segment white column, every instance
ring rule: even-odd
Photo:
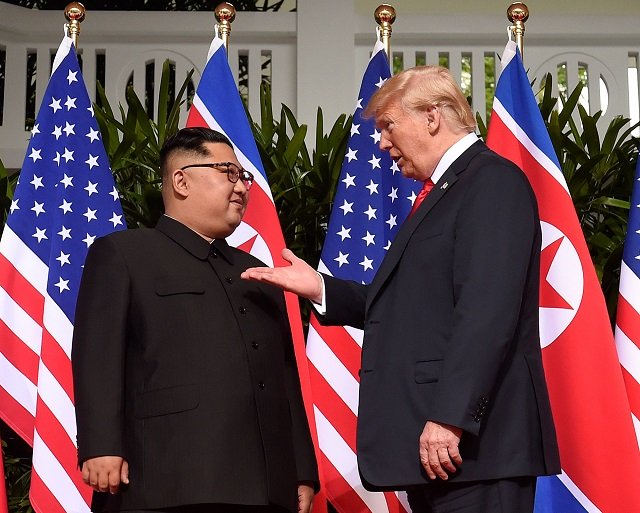
[[[354,37],[355,19],[353,0],[298,0],[297,9],[297,121],[309,125],[308,141],[315,141],[316,112],[318,106],[322,107],[325,131],[329,129],[338,116],[344,113],[351,114],[356,101],[352,94],[355,77],[353,68],[355,47]]]

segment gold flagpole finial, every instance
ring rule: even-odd
[[[515,2],[510,5],[507,10],[507,14],[509,21],[513,24],[510,28],[514,36],[522,57],[523,57],[524,34],[525,30],[525,23],[529,17],[529,11],[527,5],[521,2]]]
[[[392,25],[396,18],[396,11],[391,5],[385,4],[381,4],[374,10],[374,18],[380,29],[380,36],[386,52],[389,62],[391,63],[390,41],[392,30]]]
[[[85,18],[86,10],[83,4],[79,2],[71,2],[66,7],[64,11],[65,16],[68,22],[67,25],[67,34],[73,41],[75,47],[77,48],[78,44],[78,38],[80,31],[80,24]]]
[[[219,34],[222,39],[226,49],[228,49],[229,37],[231,30],[231,24],[234,20],[236,15],[235,7],[230,3],[224,2],[215,7],[215,15],[219,28]]]

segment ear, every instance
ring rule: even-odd
[[[182,198],[185,198],[189,195],[190,185],[187,175],[182,169],[177,169],[170,173],[170,181],[171,187],[175,195]]]
[[[440,109],[436,106],[429,106],[424,113],[426,120],[427,129],[432,136],[439,129],[440,125],[442,119]]]

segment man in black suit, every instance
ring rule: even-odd
[[[154,229],[127,230],[96,240],[88,253],[78,300],[72,355],[78,437],[78,454],[84,480],[94,488],[92,511],[117,511],[191,513],[308,513],[318,479],[314,453],[302,399],[283,294],[272,286],[241,281],[240,272],[263,263],[223,241],[241,222],[254,176],[242,169],[226,136],[206,128],[187,128],[168,140],[161,153],[165,214]]]
[[[542,364],[538,332],[539,257],[541,233],[535,197],[524,174],[516,166],[492,152],[476,137],[473,113],[448,70],[428,65],[404,71],[386,82],[366,106],[381,133],[380,145],[401,168],[403,175],[426,183],[413,211],[400,230],[369,287],[320,275],[287,250],[285,255],[293,266],[276,269],[249,269],[242,278],[271,282],[316,302],[323,322],[364,328],[357,437],[357,455],[362,481],[368,489],[406,489],[414,513],[524,513],[533,511],[536,476],[560,472],[558,451]]]

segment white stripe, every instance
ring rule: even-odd
[[[2,378],[0,386],[33,416],[35,416],[36,408],[37,387],[31,381],[0,353],[0,375]]]
[[[55,456],[50,450],[36,431],[34,435],[33,458],[33,467],[45,485],[63,507],[66,513],[89,513],[90,509],[74,483]]]
[[[514,57],[515,58],[517,45],[514,41],[508,41],[502,56],[501,61],[501,68],[504,70]]]
[[[344,328],[359,346],[362,348],[364,335],[364,331],[350,326],[344,326]]]
[[[308,359],[329,384],[343,400],[355,415],[357,415],[358,405],[358,393],[359,385],[357,381],[336,355],[330,349],[312,325],[310,324],[306,350]]]
[[[618,357],[621,364],[640,386],[640,350],[634,342],[630,340],[620,327],[616,325],[615,334],[615,342],[618,354]]]
[[[318,272],[320,272],[328,275],[333,277],[333,275],[332,273],[327,267],[321,259],[320,261],[317,268]]]
[[[73,444],[76,445],[76,438],[77,432],[76,427],[74,406],[71,400],[56,378],[41,360],[38,376],[38,395],[51,411],[66,432]]]
[[[640,279],[628,265],[622,260],[621,266],[619,292],[632,307],[638,312],[640,312]]]
[[[73,335],[73,326],[65,314],[50,296],[46,295],[45,300],[43,322],[44,326],[64,351],[68,358],[71,359],[71,351]]]
[[[232,139],[222,128],[213,116],[199,96],[195,95],[192,106],[194,106],[206,122],[210,128],[222,133],[229,138],[233,145],[235,154],[243,168],[251,172],[254,176],[256,184],[260,187],[273,203],[273,199],[270,188],[262,172],[258,170],[255,164],[247,157],[243,153]]]
[[[550,173],[565,190],[569,194],[568,186],[564,177],[558,166],[531,141],[527,134],[526,134],[501,103],[497,97],[494,97],[493,110],[500,118],[507,127],[534,158],[546,171]]]
[[[408,501],[408,499],[406,491],[397,491],[395,493],[400,503],[404,508],[406,512],[410,512],[412,511]]]
[[[573,482],[564,471],[559,475],[557,476],[558,478],[588,513],[602,513],[588,498]]]
[[[345,479],[365,503],[373,513],[384,513],[388,511],[386,500],[382,493],[375,493],[366,491],[363,487],[359,477],[357,466],[356,455],[317,407],[314,410],[316,422],[318,430],[318,439],[320,449],[331,462],[341,476]]]
[[[634,427],[636,434],[636,438],[638,442],[639,447],[640,449],[640,421],[637,416],[632,413],[633,414],[631,414]]]
[[[32,319],[22,307],[17,303],[14,300],[4,288],[0,287],[0,318],[15,335],[38,356],[40,353],[43,330],[39,323]]]
[[[48,267],[11,229],[8,225],[5,225],[0,242],[0,252],[33,287],[44,296],[46,294],[48,275]]]
[[[51,76],[53,75],[58,67],[64,59],[69,53],[71,48],[72,41],[70,37],[65,36],[62,41],[56,54],[52,67]]]

